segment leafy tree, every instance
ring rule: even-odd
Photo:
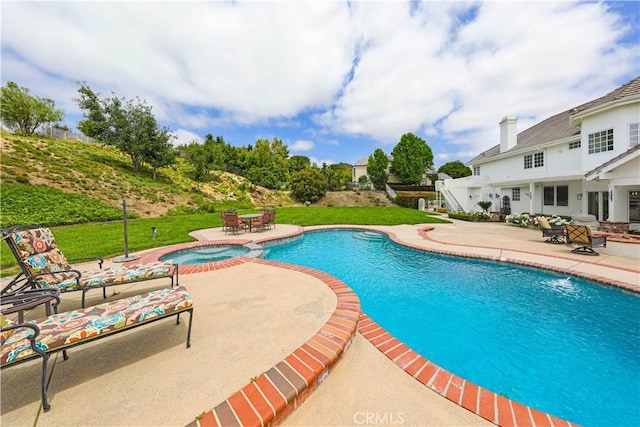
[[[18,134],[28,135],[32,135],[41,124],[60,122],[64,116],[63,111],[55,109],[55,104],[53,100],[30,95],[28,88],[20,87],[13,81],[9,81],[6,85],[1,88],[0,107],[0,114],[5,124],[12,128],[16,128]]]
[[[364,188],[367,187],[368,189],[368,185],[370,181],[368,176],[366,175],[361,175],[358,180],[359,186],[360,188]]]
[[[151,140],[149,144],[145,145],[142,154],[146,161],[152,169],[153,177],[154,181],[156,178],[158,169],[164,167],[170,166],[176,163],[176,150],[173,146],[172,141],[176,137],[168,132],[165,128],[163,132]]]
[[[245,177],[254,184],[262,186],[267,188],[274,189],[279,189],[281,186],[281,176],[277,170],[267,167],[260,167],[254,166],[249,169],[246,174]]]
[[[293,155],[288,160],[288,169],[290,173],[297,172],[311,166],[311,163],[309,157],[300,155]]]
[[[196,181],[198,190],[200,189],[200,183],[205,181],[207,177],[207,154],[204,145],[200,144],[196,141],[193,141],[185,147],[180,147],[183,149],[187,163],[191,166],[191,176],[194,181]]]
[[[327,177],[327,182],[328,190],[333,191],[340,190],[344,189],[346,183],[351,181],[351,177],[352,169],[351,165],[345,163],[341,163],[328,165],[324,162],[322,165],[322,170],[323,174]]]
[[[449,162],[442,165],[438,170],[439,173],[444,173],[454,178],[459,178],[473,175],[471,169],[458,160]]]
[[[424,140],[411,133],[406,133],[401,138],[399,142],[394,148],[392,152],[393,159],[392,164],[395,174],[404,184],[415,185],[420,184],[426,171],[433,168],[433,154],[431,149]]]
[[[381,148],[377,148],[372,155],[369,156],[366,170],[369,178],[376,190],[384,190],[388,179],[387,166],[388,168],[388,160],[387,156]]]
[[[294,173],[291,178],[291,194],[294,199],[301,202],[311,201],[312,202],[317,201],[325,195],[327,190],[327,178],[318,167],[309,167]]]
[[[131,158],[134,171],[139,172],[145,162],[157,162],[156,158],[149,157],[154,147],[161,146],[169,139],[169,129],[165,127],[160,128],[152,112],[152,107],[139,98],[128,100],[115,97],[100,99],[99,94],[94,93],[84,82],[78,90],[80,97],[76,100],[81,110],[85,111],[83,120],[79,122],[78,127],[85,135],[94,138],[107,145],[115,146]],[[166,163],[171,157],[164,157]]]
[[[204,144],[207,160],[206,168],[208,173],[212,170],[225,170],[226,165],[225,144],[226,144],[223,138],[219,136],[214,139],[211,134],[206,134]]]
[[[289,177],[288,166],[288,158],[289,154],[287,148],[280,139],[274,138],[272,142],[261,139],[257,140],[254,147],[249,146],[246,150],[241,150],[240,157],[242,161],[241,168],[243,171],[243,175],[256,184],[272,189],[279,189],[282,182],[287,182]]]

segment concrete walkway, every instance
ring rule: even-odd
[[[52,409],[45,414],[40,412],[39,387],[39,362],[29,362],[1,371],[0,424],[10,426],[130,425],[167,426],[184,425],[216,405],[277,363],[312,336],[326,321],[335,308],[336,296],[321,281],[299,272],[261,264],[247,263],[224,269],[181,276],[180,281],[191,293],[194,301],[194,321],[191,349],[185,349],[186,325],[167,320],[73,349],[69,360],[63,361],[61,355],[52,357],[49,396]],[[345,356],[314,394],[284,422],[290,426],[334,426],[371,424],[372,419],[377,425],[490,425],[486,421],[433,392],[405,373],[358,333]],[[540,232],[501,224],[454,222],[450,224],[437,224],[432,231],[420,234],[425,225],[405,225],[390,227],[370,227],[389,232],[398,240],[411,245],[440,251],[482,255],[501,259],[518,259],[582,272],[587,275],[603,277],[640,289],[640,258],[635,247],[626,252],[606,253],[610,248],[599,249],[600,258],[572,254],[567,246],[544,244]],[[199,239],[216,240],[232,239],[261,241],[298,232],[299,226],[279,224],[275,229],[258,233],[225,234],[219,229],[202,230],[192,234]],[[152,281],[134,285],[109,288],[119,293],[108,296],[112,300],[165,286]],[[61,310],[79,308],[79,295],[65,293]],[[100,292],[89,293],[88,304],[102,302]]]

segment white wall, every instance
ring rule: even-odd
[[[581,151],[583,168],[587,171],[591,170],[622,153],[626,152],[629,148],[629,124],[640,122],[638,104],[632,104],[612,109],[602,113],[584,118],[581,125]],[[588,135],[597,132],[614,128],[614,150],[600,153],[588,154]]]

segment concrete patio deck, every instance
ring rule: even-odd
[[[243,263],[226,268],[181,275],[179,282],[191,292],[194,302],[194,321],[191,349],[185,349],[185,323],[178,326],[170,319],[70,350],[70,360],[63,361],[61,354],[52,357],[50,365],[51,377],[48,390],[52,410],[41,414],[38,388],[40,363],[33,361],[1,372],[0,424],[14,426],[127,425],[187,425],[278,363],[317,332],[336,309],[336,294],[319,279],[301,272],[258,263]],[[283,422],[286,426],[336,426],[365,424],[366,417],[386,417],[386,424],[416,425],[490,425],[487,421],[427,388],[396,365],[357,332],[350,347],[333,371],[307,400]],[[403,225],[391,227],[368,227],[390,233],[395,240],[434,251],[517,261],[606,279],[629,289],[640,290],[640,245],[608,253],[609,248],[597,248],[602,256],[594,257],[572,254],[567,246],[545,244],[540,232],[497,223],[470,223],[454,221],[450,224],[436,224],[431,231],[424,232],[425,225]],[[276,228],[258,233],[224,234],[221,229],[201,230],[192,234],[199,240],[252,240],[258,242],[292,234],[302,230],[294,225],[278,224]],[[152,281],[113,288],[118,294],[109,295],[110,301],[166,285]],[[61,310],[79,308],[79,295],[64,294]],[[88,305],[102,302],[100,291],[88,294]]]

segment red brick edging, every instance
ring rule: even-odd
[[[360,303],[356,293],[338,279],[324,272],[306,267],[259,259],[245,259],[240,262],[253,262],[296,271],[310,275],[322,281],[337,295],[337,305],[333,314],[317,333],[304,344],[290,354],[283,360],[209,411],[188,425],[189,427],[222,426],[266,426],[277,425],[293,412],[303,401],[307,399],[324,380],[349,347],[355,335],[360,314]]]

